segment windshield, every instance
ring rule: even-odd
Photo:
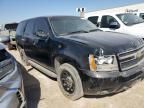
[[[117,15],[120,20],[126,25],[130,26],[136,24],[144,22],[144,20],[141,18],[133,14],[119,14]]]
[[[80,17],[54,17],[50,19],[50,21],[54,30],[54,32],[58,35],[66,35],[76,33],[85,33],[92,32],[97,30],[97,28],[94,24],[87,20],[79,18]]]

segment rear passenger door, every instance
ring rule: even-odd
[[[22,40],[24,33],[26,25],[26,21],[24,21],[20,23],[19,24],[16,31],[16,39],[18,50],[20,46],[22,49],[24,45],[24,41],[22,41]]]

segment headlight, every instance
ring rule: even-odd
[[[100,54],[99,56],[95,56],[91,54],[89,56],[89,64],[90,70],[94,72],[109,71],[117,71],[118,70],[118,66],[117,62],[116,57],[115,55],[106,55]]]
[[[100,65],[105,64],[113,64],[114,58],[114,56],[100,56],[96,58],[95,57],[96,64]]]

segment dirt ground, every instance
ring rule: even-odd
[[[57,81],[46,76],[37,70],[29,66],[25,67],[22,66],[23,70],[24,83],[25,85],[26,94],[28,102],[28,108],[144,108],[144,81],[140,81],[131,88],[126,91],[116,94],[112,96],[107,96],[99,98],[96,96],[88,97],[84,97],[76,101],[71,101],[64,97],[59,88],[58,85]],[[21,62],[18,51],[13,50],[9,52],[21,63]]]

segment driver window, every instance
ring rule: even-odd
[[[109,28],[111,23],[113,22],[117,22],[118,23],[116,19],[114,17],[110,16],[102,16],[101,23],[101,28]]]
[[[50,33],[49,32],[49,29],[47,20],[43,18],[39,18],[35,19],[34,33],[40,31],[46,34]]]

